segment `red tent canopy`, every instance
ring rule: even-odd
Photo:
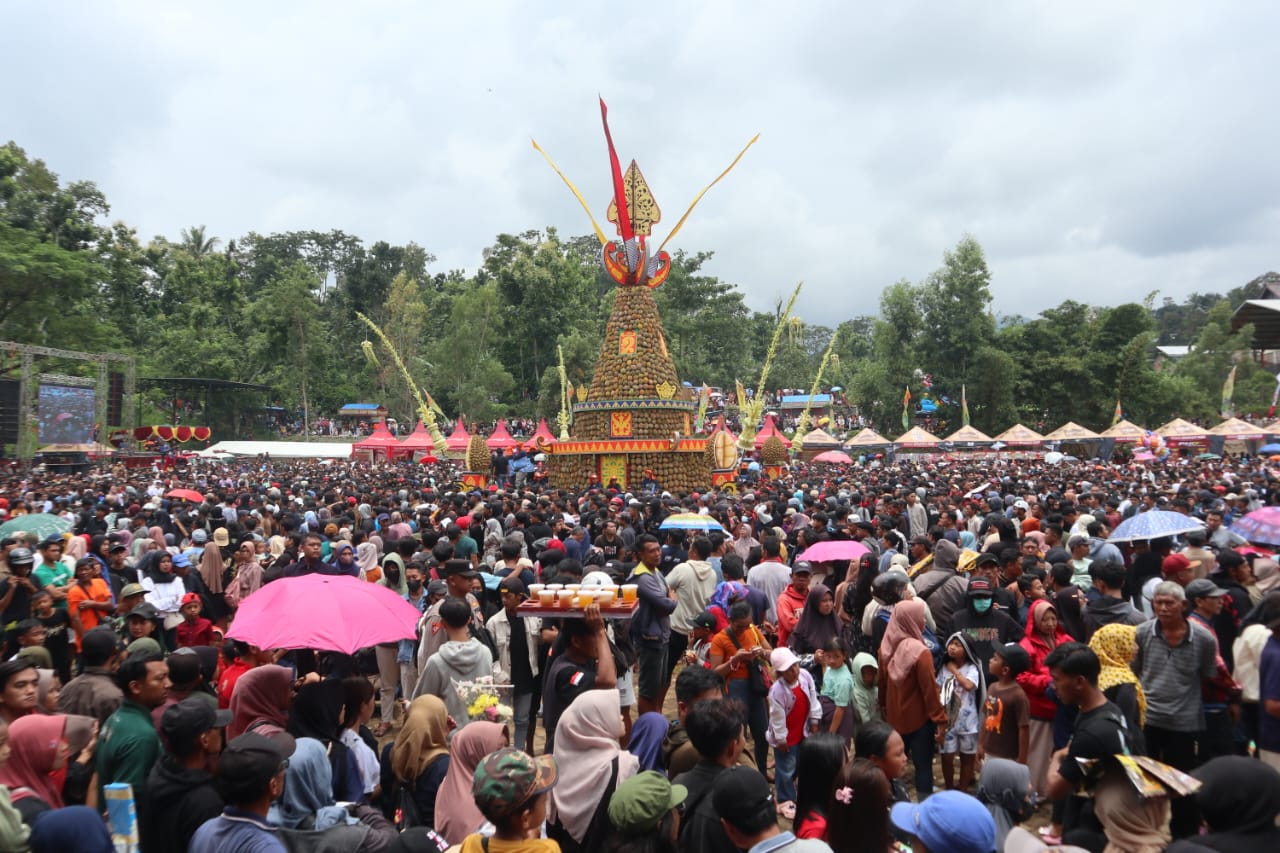
[[[372,451],[375,455],[380,454],[390,457],[401,447],[400,442],[389,432],[384,423],[379,422],[370,436],[354,444],[353,448],[358,451]]]
[[[434,442],[422,421],[418,421],[414,431],[409,436],[399,443],[398,454],[406,458],[411,458],[414,452],[434,453]]]
[[[736,441],[737,437],[727,426],[724,413],[722,412],[710,433],[721,432],[727,433],[732,439]]]
[[[486,444],[492,450],[505,450],[519,446],[519,442],[512,437],[505,424],[505,421],[500,420],[495,428],[493,433],[486,439]]]
[[[458,416],[453,432],[446,439],[447,450],[453,452],[464,452],[466,449],[471,437],[464,424],[462,417]]]
[[[791,442],[786,436],[779,431],[772,416],[766,416],[763,428],[758,433],[755,439],[754,446],[756,450],[760,450],[767,439],[771,436],[777,436],[783,443],[786,447],[790,448]]]
[[[558,440],[550,430],[545,418],[541,418],[539,422],[534,434],[524,445],[525,450],[534,451],[538,449],[539,438],[543,444],[546,445],[554,444]]]

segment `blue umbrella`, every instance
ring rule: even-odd
[[[710,531],[724,531],[723,527],[714,519],[709,516],[704,516],[693,513],[679,513],[668,516],[660,525],[661,530],[675,529]]]
[[[1172,536],[1201,529],[1205,526],[1201,520],[1175,512],[1156,510],[1136,514],[1120,523],[1108,538],[1108,542],[1147,540]]]
[[[1273,454],[1280,453],[1280,443],[1270,443],[1261,447],[1259,451],[1261,453]]]

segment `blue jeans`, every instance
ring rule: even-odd
[[[796,767],[797,746],[788,748],[785,752],[776,747],[774,748],[775,768],[775,790],[777,803],[795,802],[797,795],[794,778]]]
[[[932,766],[935,747],[935,736],[936,730],[934,722],[930,720],[915,732],[902,734],[906,750],[914,766],[914,778],[917,795],[917,801],[921,801],[934,792]]]
[[[530,713],[534,694],[532,692],[523,694],[515,694],[513,698],[514,736],[511,742],[515,748],[523,750],[528,732]]]

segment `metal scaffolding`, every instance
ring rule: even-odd
[[[131,432],[136,425],[136,409],[137,377],[135,356],[112,353],[89,353],[9,342],[0,342],[0,352],[7,353],[11,360],[20,357],[20,385],[18,413],[17,457],[26,461],[33,458],[38,444],[37,394],[39,381],[95,388],[95,420],[99,427],[97,441],[107,444],[112,425]],[[88,362],[96,364],[95,378],[52,373],[36,373],[37,359],[55,359]],[[111,425],[107,423],[110,400],[110,377],[113,364],[123,375],[120,424]]]

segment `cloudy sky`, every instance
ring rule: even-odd
[[[998,313],[1032,315],[1069,297],[1099,304],[1228,289],[1280,265],[1274,242],[1280,225],[1280,113],[1275,109],[1274,36],[1280,28],[1280,6],[1273,3],[764,3],[751,0],[618,5],[598,3],[136,2],[6,4],[6,38],[0,69],[11,82],[0,110],[0,130],[68,179],[93,179],[143,239],[201,223],[222,239],[251,231],[339,228],[367,240],[416,241],[440,258],[436,267],[473,269],[496,234],[555,225],[564,234],[588,233],[586,216],[528,143],[535,136],[578,184],[601,221],[611,192],[596,95],[605,96],[619,154],[637,159],[665,215],[655,232],[664,237],[690,200],[756,131],[762,139],[699,207],[672,246],[717,253],[708,271],[742,287],[752,308],[765,309],[804,278],[799,313],[812,323],[875,312],[882,287],[899,279],[923,279],[966,231],[986,248]]]

